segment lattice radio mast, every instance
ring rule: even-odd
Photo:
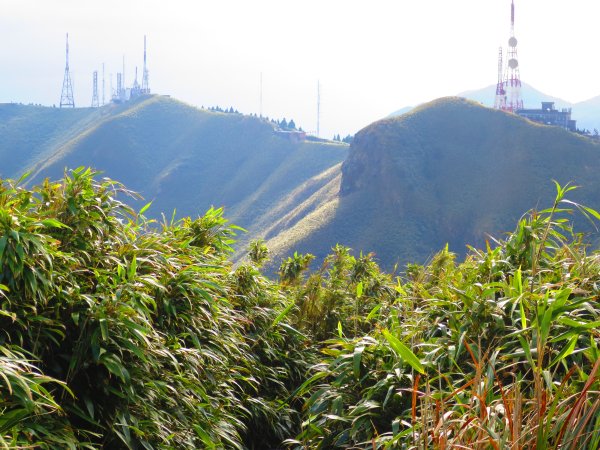
[[[149,73],[147,67],[146,46],[146,36],[144,36],[144,61],[142,81],[141,92],[143,94],[150,94],[149,81]]]
[[[69,66],[69,55],[68,32],[66,35],[66,63],[60,102],[60,107],[70,107],[74,108],[75,106],[72,83],[70,75]]]
[[[498,57],[498,74],[495,99],[494,108],[504,110],[506,109],[506,92],[504,87],[503,68],[503,60],[502,49],[500,46]]]
[[[102,67],[102,104],[104,107],[105,103],[105,65],[103,62]]]
[[[137,66],[135,68],[135,77],[133,85],[133,89],[139,89],[139,84],[137,80],[138,79],[138,75]]]
[[[507,68],[507,74],[505,82],[505,88],[507,96],[507,101],[504,109],[513,112],[523,108],[523,102],[521,96],[521,83],[518,59],[517,54],[517,44],[518,42],[515,36],[514,29],[515,11],[514,0],[511,0],[511,32],[509,40]]]
[[[93,94],[92,98],[91,107],[99,107],[98,88],[98,71],[94,71],[93,74]]]

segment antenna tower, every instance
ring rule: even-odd
[[[104,107],[105,103],[105,65],[103,62],[102,67],[102,104]]]
[[[320,83],[320,79],[317,84],[317,127],[316,136],[319,137],[320,135],[320,110],[321,96],[320,91],[321,93]]]
[[[140,95],[142,91],[141,90],[140,86],[137,80],[138,74],[137,67],[136,65],[135,72],[135,77],[134,82],[131,89],[131,97],[134,97]]]
[[[504,81],[507,99],[503,109],[509,111],[514,112],[520,109],[523,109],[523,102],[521,96],[521,83],[518,59],[517,54],[517,40],[514,31],[514,25],[515,13],[514,0],[511,0],[511,31],[508,43],[508,56],[506,76],[505,83]]]
[[[149,73],[147,68],[146,47],[146,36],[144,36],[144,60],[143,73],[142,80],[141,93],[144,94],[150,94],[149,81]]]
[[[503,70],[503,60],[502,49],[500,46],[499,50],[498,61],[498,76],[497,81],[495,101],[494,108],[504,110],[506,109],[506,92],[504,87]]]
[[[124,101],[124,95],[123,80],[122,73],[117,73],[116,76],[116,81],[117,85],[116,92],[116,99],[120,101]]]
[[[93,74],[93,94],[92,98],[91,107],[99,107],[98,90],[98,71],[94,71]]]
[[[68,32],[66,35],[66,63],[60,102],[60,107],[70,107],[74,108],[75,106],[72,83],[69,70],[69,55]]]

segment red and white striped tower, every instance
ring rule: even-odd
[[[494,108],[504,110],[506,109],[506,99],[507,101],[506,92],[504,87],[503,66],[503,60],[502,49],[500,46],[499,50],[498,61],[498,75]]]
[[[504,84],[504,88],[506,92],[506,103],[503,109],[509,111],[514,112],[520,109],[523,109],[523,102],[521,96],[521,83],[517,53],[517,41],[514,31],[514,23],[515,13],[514,0],[511,0],[511,31],[508,43],[508,57],[506,74],[506,78]]]

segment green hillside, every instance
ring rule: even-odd
[[[323,256],[338,242],[357,250],[373,251],[388,268],[397,262],[423,262],[448,242],[452,251],[464,255],[467,244],[481,245],[488,234],[496,236],[520,218],[522,213],[533,206],[546,203],[553,195],[552,178],[563,184],[571,182],[581,186],[574,199],[595,208],[600,207],[600,181],[597,175],[600,169],[600,145],[590,140],[554,127],[538,125],[513,115],[483,107],[473,102],[459,98],[445,98],[426,104],[403,116],[379,121],[363,129],[356,135],[348,157],[342,166],[338,194],[330,197],[304,218],[301,212],[290,229],[271,237],[269,244],[278,257],[297,250]],[[578,224],[585,227],[584,220]]]
[[[30,167],[38,161],[49,157],[55,150],[80,133],[108,113],[108,108],[98,109],[87,108],[69,109],[51,108],[31,105],[11,104],[0,104],[0,177],[18,177],[26,167]]]
[[[68,122],[62,117],[69,112],[50,108],[20,107],[11,122],[3,122],[6,132],[2,146],[2,161],[9,160],[10,147],[17,148],[22,155],[4,175],[18,177],[25,169],[32,169],[32,183],[45,177],[60,178],[67,167],[92,166],[111,178],[120,180],[130,189],[141,193],[145,200],[137,202],[137,207],[153,200],[148,216],[159,217],[164,212],[169,218],[175,209],[178,216],[197,216],[212,206],[225,208],[228,219],[252,231],[272,220],[274,205],[289,203],[287,196],[310,179],[338,164],[347,156],[348,145],[328,142],[297,141],[283,134],[278,134],[271,123],[251,116],[213,112],[196,108],[164,96],[150,96],[119,106],[112,105],[96,110],[70,110],[70,117],[80,117],[79,122]]]

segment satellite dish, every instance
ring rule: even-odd
[[[518,66],[518,60],[513,58],[508,61],[508,64],[511,69],[516,69]]]
[[[518,42],[516,38],[515,37],[511,37],[509,40],[509,46],[512,47],[516,47]]]

